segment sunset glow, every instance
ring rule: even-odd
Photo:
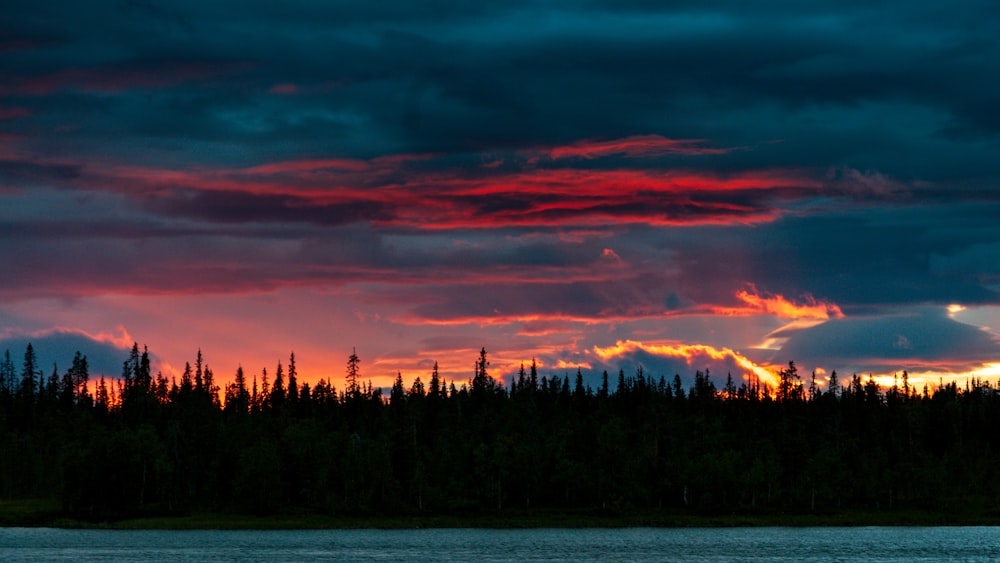
[[[629,340],[624,342],[620,341],[613,346],[602,348],[595,347],[593,351],[597,356],[606,361],[617,358],[627,353],[633,353],[637,351],[643,351],[655,356],[680,358],[686,361],[690,368],[697,370],[705,370],[700,365],[707,365],[707,361],[729,360],[745,370],[745,374],[739,374],[740,379],[748,379],[752,376],[757,378],[761,383],[772,386],[776,385],[778,380],[775,374],[763,367],[757,365],[737,352],[726,348],[718,349],[709,345],[648,344]]]
[[[735,295],[737,299],[745,303],[746,307],[726,308],[718,308],[714,312],[718,314],[727,315],[770,314],[781,318],[826,320],[832,318],[843,318],[843,313],[837,305],[823,302],[819,302],[809,295],[805,296],[802,303],[795,303],[780,295],[760,295],[751,283],[749,289],[738,290]]]
[[[290,5],[274,12],[252,2],[231,14],[185,2],[170,7],[139,2],[50,10],[24,2],[6,9],[0,52],[0,249],[0,349],[17,358],[33,342],[46,372],[65,370],[77,349],[89,357],[94,372],[117,378],[133,342],[148,347],[155,368],[172,379],[201,351],[220,379],[271,372],[294,351],[303,381],[327,380],[342,390],[347,356],[357,350],[363,381],[387,388],[396,377],[426,381],[436,361],[441,375],[459,386],[470,381],[479,350],[488,350],[491,377],[508,385],[522,364],[534,360],[543,377],[581,372],[590,387],[608,373],[645,371],[690,383],[698,370],[774,386],[777,370],[794,360],[804,373],[872,374],[881,385],[906,369],[913,384],[1000,378],[1000,242],[996,121],[989,118],[994,63],[959,15],[927,16],[917,9],[889,19],[848,7],[801,6],[762,17],[759,7],[549,6],[537,17],[535,6],[427,6]]]

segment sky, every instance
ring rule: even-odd
[[[479,349],[488,349],[492,376],[508,380],[522,362],[537,361],[542,375],[582,372],[595,385],[603,369],[690,378],[707,368],[719,387],[727,374],[765,380],[793,360],[802,374],[873,374],[885,383],[904,370],[918,383],[1000,377],[1000,78],[1000,7],[991,2],[865,1],[658,2],[406,1],[367,2],[9,1],[0,15],[0,345],[18,361],[31,341],[47,371],[67,368],[76,349],[89,356],[92,372],[116,376],[133,342],[149,348],[158,370],[172,377],[201,350],[218,379],[273,370],[293,352],[304,380],[327,379],[342,389],[346,359],[356,348],[363,378],[385,387],[396,375],[427,380],[435,360],[448,380],[468,381]]]

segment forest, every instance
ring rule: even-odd
[[[195,510],[264,515],[290,512],[343,515],[483,514],[564,512],[622,514],[633,511],[705,514],[762,513],[831,514],[846,510],[888,511],[912,509],[942,511],[993,510],[1000,498],[1000,392],[984,380],[915,390],[904,373],[893,387],[880,388],[872,378],[802,375],[793,362],[779,372],[780,384],[772,388],[729,374],[716,384],[714,373],[697,372],[690,388],[677,376],[603,372],[597,389],[584,384],[583,373],[539,375],[536,364],[525,365],[507,384],[491,378],[487,350],[480,351],[469,380],[445,382],[435,369],[407,385],[399,375],[388,392],[363,381],[361,361],[355,352],[347,359],[341,391],[329,380],[300,384],[294,356],[248,381],[241,367],[222,389],[200,353],[177,380],[152,373],[149,352],[134,345],[118,377],[91,381],[86,357],[77,353],[68,370],[45,375],[30,344],[18,366],[7,351],[0,363],[0,499],[51,499],[67,517],[100,520],[147,514],[187,514]]]

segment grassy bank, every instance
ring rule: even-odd
[[[955,516],[929,512],[873,513],[852,512],[833,515],[708,515],[666,514],[603,516],[580,514],[516,515],[421,516],[401,517],[341,517],[318,515],[280,516],[253,516],[207,513],[178,517],[138,518],[112,522],[108,527],[122,529],[414,529],[439,528],[497,528],[501,529],[536,528],[606,528],[629,527],[751,527],[774,526],[808,527],[815,526],[930,526],[953,525],[1000,525],[1000,518],[980,516]]]
[[[0,527],[25,526],[51,526],[59,517],[60,507],[57,502],[45,499],[18,499],[16,500],[0,500]]]
[[[198,529],[382,529],[458,528],[463,527],[488,528],[527,528],[700,527],[819,526],[929,526],[952,525],[1000,525],[1000,512],[948,513],[922,510],[848,511],[825,514],[764,512],[740,514],[699,514],[665,511],[608,513],[592,512],[575,512],[513,511],[456,515],[358,516],[304,513],[261,516],[213,512],[198,512],[182,515],[134,515],[124,518],[106,518],[78,519],[62,514],[55,503],[43,500],[0,501],[0,526],[36,526],[76,528],[141,529],[187,530]]]

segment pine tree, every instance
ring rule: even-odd
[[[204,391],[208,396],[213,405],[220,406],[219,399],[219,388],[214,381],[214,375],[211,369],[206,365],[203,371],[203,379]]]
[[[360,360],[356,353],[356,348],[352,348],[352,353],[349,357],[347,364],[346,375],[345,379],[346,385],[346,392],[349,397],[357,397],[360,391],[358,380],[360,373],[359,366]]]
[[[252,412],[259,412],[260,408],[260,398],[258,392],[257,376],[254,374],[252,382],[252,389],[250,397],[250,402]]]
[[[199,391],[204,391],[203,370],[203,358],[201,349],[199,348],[197,352],[196,366],[195,377],[195,388]]]
[[[238,366],[233,383],[228,386],[226,390],[225,404],[226,412],[231,411],[241,413],[246,413],[249,407],[250,397],[245,378],[244,372],[241,366]]]
[[[406,393],[403,385],[403,381],[401,376],[401,372],[397,372],[397,376],[391,389],[390,396],[390,405],[400,406],[406,398]]]
[[[148,390],[152,388],[153,384],[153,381],[151,369],[151,363],[148,348],[144,345],[143,351],[140,357],[139,368],[137,374],[137,376],[142,386]]]
[[[140,356],[137,342],[134,342],[128,359],[123,362],[121,379],[124,391],[126,394],[130,393],[136,382],[139,370]]]
[[[284,371],[281,362],[279,362],[276,369],[270,397],[271,408],[276,410],[281,408],[286,396],[286,393],[284,381]]]
[[[737,394],[737,390],[734,382],[730,371],[727,375],[727,379],[725,387],[726,399],[734,399]]]
[[[422,397],[426,395],[426,390],[424,384],[418,375],[414,380],[408,392],[408,395],[416,397]]]
[[[111,406],[111,401],[105,378],[102,374],[96,389],[95,404],[95,409],[102,414],[107,414]]]
[[[4,352],[4,358],[0,365],[0,396],[5,397],[11,396],[14,392],[15,382],[15,366],[11,358],[9,348]]]
[[[74,358],[72,367],[75,392],[75,396],[78,403],[82,402],[88,405],[92,400],[88,389],[89,381],[89,366],[87,356],[77,352]]]
[[[62,375],[58,388],[58,393],[59,397],[58,401],[60,406],[63,410],[70,410],[74,404],[76,397],[76,392],[77,388],[74,382],[74,370],[79,364],[80,353],[78,351],[73,361],[73,366]]]
[[[574,389],[574,398],[579,401],[583,400],[586,394],[586,390],[584,386],[584,381],[581,369],[579,367],[576,374]]]
[[[484,346],[483,347],[475,364],[475,372],[470,387],[472,394],[476,396],[482,395],[495,389],[496,385],[495,381],[489,377],[488,372],[489,362],[487,358],[487,353]]]
[[[48,405],[57,404],[59,397],[60,378],[59,376],[57,364],[53,363],[53,370],[48,379],[44,387],[44,400]]]
[[[439,374],[438,362],[435,361],[432,370],[428,391],[428,396],[436,399],[440,397],[443,388],[440,381]]]
[[[260,402],[262,407],[270,406],[271,389],[266,366],[262,370],[261,393]]]
[[[297,379],[297,371],[294,352],[290,353],[290,360],[288,368],[287,400],[294,406],[297,402],[299,398],[299,391]]]
[[[25,352],[22,367],[20,388],[18,393],[22,401],[26,403],[33,402],[36,391],[39,386],[37,380],[39,376],[38,364],[38,360],[32,344],[28,342]]]
[[[191,366],[189,362],[186,362],[184,371],[182,375],[179,391],[183,396],[188,396],[194,389],[194,385]]]
[[[800,378],[796,367],[793,361],[789,361],[788,369],[779,370],[779,376],[778,399],[781,401],[786,401],[798,396],[801,390],[798,382]]]

